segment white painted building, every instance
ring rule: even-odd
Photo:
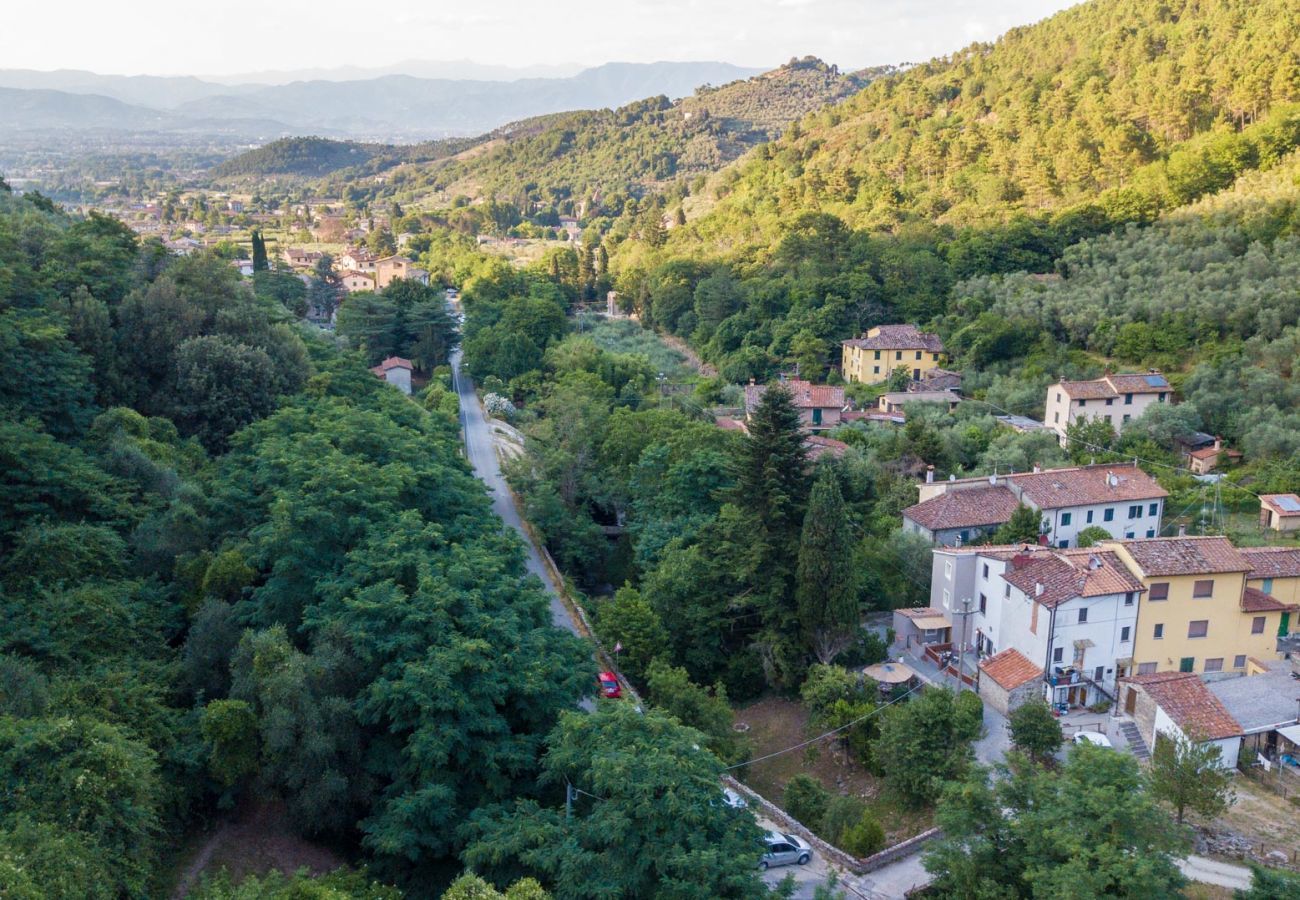
[[[1140,595],[1144,586],[1112,551],[1085,549],[1063,550],[1026,545],[935,549],[934,553],[931,606],[942,610],[953,624],[952,640],[986,658],[1002,650],[1013,648],[1044,671],[1043,696],[1050,702],[1078,706],[1117,697],[1117,679],[1131,672]]]
[[[1066,430],[1069,424],[1082,419],[1107,421],[1118,434],[1125,423],[1137,418],[1152,404],[1172,402],[1172,389],[1165,377],[1154,369],[1145,374],[1107,374],[1100,379],[1088,381],[1068,381],[1063,378],[1056,384],[1048,386],[1044,422],[1055,431],[1062,446],[1067,445]]]
[[[990,532],[1009,519],[1020,503],[1042,512],[1041,532],[1049,546],[1060,548],[1078,547],[1078,533],[1097,525],[1115,539],[1157,537],[1161,531],[1166,491],[1134,463],[1075,467],[1017,474],[939,481],[929,480],[919,486],[920,502],[902,511],[903,529],[945,546],[963,544]]]

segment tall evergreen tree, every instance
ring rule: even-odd
[[[748,421],[749,433],[735,459],[733,500],[752,522],[759,557],[753,592],[764,630],[757,643],[766,661],[769,680],[778,683],[788,679],[803,653],[798,614],[793,602],[793,580],[797,562],[800,532],[809,489],[808,463],[799,417],[788,387],[778,383],[767,387]]]
[[[261,234],[260,230],[255,230],[251,232],[252,250],[253,272],[266,271],[270,268],[264,239]]]
[[[824,666],[829,664],[852,643],[859,626],[858,584],[854,567],[850,564],[853,542],[844,501],[833,468],[826,466],[820,470],[812,488],[804,521],[799,551],[796,585],[796,597],[800,622],[813,653]]]

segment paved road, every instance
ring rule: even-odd
[[[1184,876],[1193,881],[1215,885],[1231,889],[1248,889],[1253,881],[1250,869],[1240,866],[1221,862],[1207,858],[1193,855],[1179,861],[1178,865]]]
[[[461,372],[461,352],[457,349],[451,357],[454,386],[459,398],[460,421],[465,443],[467,457],[476,475],[488,488],[491,495],[493,511],[509,526],[519,533],[525,543],[527,570],[541,579],[549,594],[552,617],[556,625],[578,635],[579,631],[570,612],[560,599],[557,589],[543,563],[538,550],[523,527],[520,515],[501,472],[484,411],[468,375]]]

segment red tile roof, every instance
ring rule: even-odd
[[[381,375],[394,368],[404,368],[410,370],[414,369],[413,365],[411,361],[400,357],[388,357],[378,365],[372,368],[371,371]]]
[[[817,385],[810,382],[796,379],[789,379],[781,383],[790,391],[795,408],[842,409],[845,405],[845,393],[843,387],[827,385]],[[745,387],[746,409],[752,411],[757,405],[770,385],[750,385]]]
[[[1077,597],[1092,597],[1143,591],[1145,587],[1127,569],[1114,552],[1088,548],[1066,551],[1049,549],[1031,550],[1013,556],[1009,570],[1003,576],[1004,580],[1049,610]],[[1040,584],[1043,592],[1037,592]]]
[[[982,526],[999,525],[1008,521],[1018,505],[1018,501],[1010,489],[1004,486],[988,487],[949,491],[903,510],[902,516],[931,531]]]
[[[1047,509],[1149,500],[1167,497],[1168,493],[1151,477],[1134,464],[1106,465],[1088,466],[1008,476],[1019,488],[1024,496],[1041,509]]]
[[[1043,676],[1043,670],[1014,648],[1008,648],[988,657],[979,664],[980,671],[1003,688],[1010,691]]]
[[[1140,686],[1185,734],[1198,740],[1215,740],[1242,735],[1244,730],[1223,704],[1194,673],[1167,672],[1132,676],[1123,680]]]
[[[1167,380],[1159,373],[1154,372],[1145,374],[1109,374],[1100,379],[1081,381],[1060,381],[1058,385],[1071,399],[1087,399],[1114,398],[1126,393],[1166,393],[1172,390]]]
[[[913,324],[893,324],[871,329],[875,334],[868,333],[859,338],[844,341],[843,345],[870,350],[922,350],[932,352],[945,352],[942,342],[936,334],[922,332]]]
[[[1199,537],[1159,538],[1126,540],[1120,543],[1138,565],[1144,575],[1150,577],[1245,572],[1252,570],[1252,563],[1224,537],[1205,536]]]
[[[1300,548],[1282,547],[1261,547],[1257,548],[1240,548],[1240,552],[1253,567],[1248,575],[1249,579],[1279,578],[1300,577]]]
[[[1256,588],[1248,586],[1244,589],[1241,604],[1242,612],[1253,613],[1261,613],[1277,611],[1293,611],[1300,609],[1297,605],[1284,603]]]
[[[820,435],[807,435],[804,439],[803,443],[810,459],[816,460],[828,454],[837,459],[843,456],[846,451],[851,448],[849,444]]]

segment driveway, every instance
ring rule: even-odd
[[[1225,863],[1199,856],[1190,856],[1177,863],[1184,876],[1190,880],[1236,890],[1244,890],[1250,887],[1252,880],[1251,870],[1241,866]]]
[[[539,578],[548,592],[552,617],[555,624],[575,634],[580,633],[571,613],[562,601],[537,548],[523,527],[521,517],[501,471],[487,420],[471,379],[461,369],[461,352],[458,348],[450,357],[454,387],[459,398],[460,420],[467,456],[475,474],[487,487],[491,496],[493,510],[505,523],[519,534],[525,545],[527,570]]]
[[[794,865],[771,868],[762,874],[763,882],[772,887],[778,886],[788,875],[794,879],[795,891],[791,896],[797,900],[812,900],[818,887],[828,883],[833,873],[838,873],[822,855],[815,852],[809,863],[802,866]],[[769,819],[756,817],[759,826],[766,831],[782,832],[781,826]],[[849,896],[854,896],[850,891]]]

